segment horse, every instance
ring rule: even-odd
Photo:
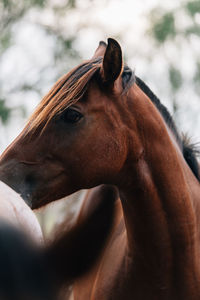
[[[123,61],[121,48],[117,41],[110,38],[107,44],[101,41],[92,59],[82,63],[60,79],[43,99],[34,112],[23,131],[1,156],[0,165],[0,179],[5,182],[22,195],[26,202],[34,209],[84,188],[89,189],[104,184],[99,189],[100,200],[95,203],[95,213],[101,210],[101,202],[106,203],[97,220],[91,206],[95,196],[89,199],[82,208],[78,221],[73,230],[84,221],[87,229],[75,234],[76,239],[70,238],[70,232],[48,252],[50,257],[60,251],[60,263],[53,268],[58,269],[64,283],[65,277],[64,272],[68,269],[67,256],[63,254],[69,249],[72,258],[79,256],[78,263],[73,265],[80,277],[75,281],[74,294],[75,300],[92,299],[98,300],[102,299],[129,300],[151,299],[196,300],[200,298],[200,222],[198,217],[200,212],[200,201],[199,170],[195,150],[180,135],[170,114],[150,89]],[[101,251],[90,246],[99,242],[98,235],[92,232],[92,226],[104,226],[103,218],[110,200],[110,194],[114,204],[110,211],[113,220],[109,225],[109,233],[105,239],[106,228],[102,229]],[[83,262],[86,254],[87,265],[81,269],[79,262]],[[105,198],[102,192],[108,185],[110,189]],[[84,249],[82,254],[82,247],[74,248],[79,239]],[[90,238],[84,243],[88,231]],[[93,250],[92,262],[88,258]]]
[[[5,300],[36,300],[53,299],[51,296],[50,289],[47,284],[47,279],[46,270],[41,253],[41,249],[44,241],[39,223],[31,210],[19,195],[4,183],[0,181],[0,299]]]
[[[38,221],[35,215],[21,197],[17,193],[4,183],[0,181],[0,221],[8,223],[12,225],[10,226],[16,227],[20,230],[22,230],[31,238],[35,244],[41,245],[43,242],[43,235]]]
[[[83,274],[85,269],[88,270],[89,266],[95,259],[102,246],[101,245],[106,238],[109,232],[109,227],[111,227],[113,206],[112,197],[114,201],[116,196],[111,188],[107,187],[100,187],[101,192],[97,191],[89,196],[94,198],[99,202],[98,209],[93,206],[93,210],[90,217],[88,214],[86,221],[82,219],[81,223],[74,228],[64,237],[59,233],[53,244],[49,245],[44,243],[40,226],[34,214],[20,196],[12,189],[2,182],[0,182],[0,300],[52,300],[63,299],[62,294],[64,293],[64,300],[69,292],[69,282]],[[79,257],[79,253],[75,254],[75,249],[79,250],[80,248],[84,249],[87,239],[91,239],[94,232],[99,235],[99,243],[96,243],[88,255],[86,251],[84,257],[84,261]],[[100,227],[93,225],[91,233],[91,228],[88,224],[102,221],[102,213],[105,211],[103,219],[104,225]],[[64,255],[67,263],[67,269],[63,271],[60,267],[62,263]],[[67,251],[61,252],[63,243],[67,244]],[[64,288],[61,280],[64,276],[65,288]],[[75,263],[78,263],[77,269],[74,268]],[[82,240],[80,238],[81,234]]]

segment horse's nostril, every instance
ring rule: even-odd
[[[19,188],[19,192],[21,196],[27,204],[31,207],[32,207],[32,199],[33,195],[36,185],[36,179],[34,175],[32,174],[27,174],[21,182],[20,181]]]

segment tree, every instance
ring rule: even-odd
[[[15,24],[19,21],[30,8],[37,5],[38,6],[42,7],[44,4],[44,0],[29,0],[25,2],[24,1],[4,0],[0,2],[0,20],[1,18],[0,27],[0,33],[1,31],[0,40],[0,66],[1,64],[2,59],[3,61],[4,56],[3,54],[10,48],[13,43],[13,36],[12,29]],[[2,88],[0,85],[0,117],[3,123],[7,123],[11,115],[11,108],[7,105],[6,100],[6,98],[2,90]]]
[[[2,0],[0,3],[0,33],[1,31],[0,40],[0,69],[3,69],[2,65],[4,64],[7,58],[7,54],[16,44],[16,28],[24,21],[26,22],[25,27],[33,22],[29,19],[31,12],[35,11],[39,21],[34,20],[34,25],[41,29],[46,37],[53,39],[53,65],[55,70],[54,72],[56,79],[63,70],[61,70],[64,65],[63,61],[70,61],[78,56],[77,52],[73,50],[73,46],[74,36],[67,36],[62,29],[60,25],[56,26],[60,17],[64,11],[66,13],[76,8],[76,0],[70,0],[66,1],[61,5],[52,4],[51,1],[45,0],[29,0],[25,1],[21,0],[17,1],[13,0]],[[3,124],[7,124],[10,119],[13,110],[20,110],[24,116],[25,112],[25,108],[23,103],[13,107],[11,99],[13,95],[20,92],[27,93],[33,91],[39,95],[41,94],[41,90],[44,83],[42,77],[45,70],[40,66],[38,66],[38,71],[37,80],[32,81],[27,79],[25,75],[18,78],[14,83],[10,82],[8,87],[8,78],[4,78],[4,74],[0,74],[1,83],[0,86],[0,118]],[[50,8],[55,18],[54,23],[48,26],[42,23],[42,17]]]
[[[173,111],[180,124],[179,113],[180,107],[184,105],[184,100],[187,107],[190,102],[190,110],[195,109],[195,103],[199,102],[200,88],[200,56],[199,52],[200,40],[200,0],[190,0],[188,1],[179,1],[175,7],[170,9],[165,9],[161,7],[154,8],[149,15],[149,19],[150,29],[148,33],[151,37],[155,47],[157,48],[156,53],[162,53],[163,60],[167,63],[168,81],[167,85],[170,90],[169,94],[172,102]],[[197,120],[197,116],[193,112],[194,122]],[[186,99],[188,94],[191,94],[190,99]]]

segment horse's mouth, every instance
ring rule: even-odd
[[[51,201],[53,201],[65,196],[67,194],[61,188],[64,184],[62,183],[66,180],[63,168],[59,165],[53,168],[52,168],[51,172],[47,172],[45,166],[41,164],[36,170],[35,164],[29,164],[12,160],[12,161],[7,162],[0,165],[0,180],[4,182],[19,194],[31,209],[35,209],[40,207],[46,204]]]
[[[60,174],[56,174],[56,176],[48,178],[41,177],[35,184],[33,180],[29,181],[27,180],[21,185],[19,193],[24,200],[31,209],[37,209],[53,201],[55,201],[65,197],[72,193],[76,191],[76,190],[71,189],[67,183],[67,179],[65,174],[66,173],[62,172]]]

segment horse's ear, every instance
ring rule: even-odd
[[[122,57],[122,53],[121,48],[117,41],[111,38],[109,38],[108,41],[108,45],[106,49],[105,54],[103,59],[103,63],[101,72],[102,72],[103,81],[106,83],[112,84],[118,78],[122,71],[123,65]]]
[[[100,40],[99,45],[94,54],[92,58],[93,59],[100,57],[103,57],[105,53],[107,45],[105,42],[101,41]]]

